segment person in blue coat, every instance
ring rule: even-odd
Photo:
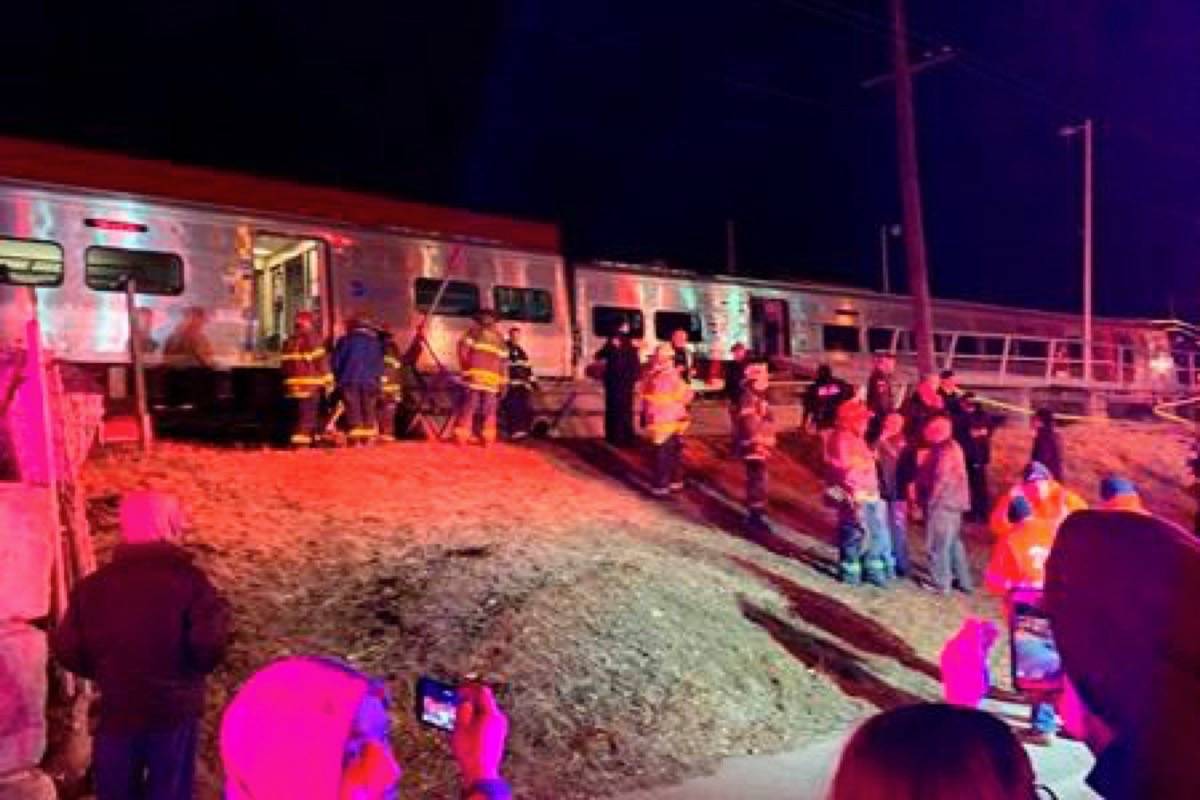
[[[339,339],[334,350],[332,366],[337,386],[341,394],[349,427],[348,437],[352,445],[368,444],[378,436],[377,406],[385,366],[383,345],[378,332],[365,317],[355,316],[348,321],[346,334]]]

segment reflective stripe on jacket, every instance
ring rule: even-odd
[[[398,397],[401,393],[401,361],[398,347],[391,337],[383,338],[384,354],[384,370],[381,380],[382,395],[391,398]]]
[[[693,393],[672,364],[658,365],[642,382],[641,413],[644,429],[653,443],[657,445],[666,442],[671,436],[685,432],[690,424],[688,405],[692,399]]]
[[[532,366],[527,354],[519,344],[508,343],[508,382],[510,387],[519,388],[530,388],[535,382]]]
[[[326,351],[319,337],[313,331],[299,331],[285,341],[281,355],[281,364],[286,393],[289,397],[303,399],[311,397],[320,389],[331,387],[333,380]]]
[[[747,385],[741,393],[738,403],[736,424],[737,436],[737,455],[746,460],[764,460],[769,457],[771,448],[775,445],[776,440],[773,428],[773,416],[765,396]]]
[[[462,373],[466,385],[473,390],[498,393],[504,382],[504,365],[508,355],[508,344],[494,326],[483,326],[477,325],[470,328],[459,342],[459,356]]]

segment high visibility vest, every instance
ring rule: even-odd
[[[1087,509],[1087,503],[1078,495],[1055,481],[1049,481],[1050,485],[1045,497],[1041,498],[1035,493],[1026,489],[1025,484],[1020,484],[1001,496],[996,503],[989,520],[989,527],[1000,540],[1006,537],[1015,528],[1014,524],[1008,521],[1008,508],[1011,501],[1019,493],[1025,495],[1034,511],[1034,516],[1050,521],[1055,528],[1073,511]]]
[[[287,397],[306,400],[323,388],[332,388],[333,377],[330,371],[328,355],[323,344],[315,333],[307,331],[299,331],[285,341],[281,355],[281,364]]]
[[[397,345],[392,338],[387,338],[384,344],[384,372],[381,378],[381,390],[383,395],[390,399],[396,399],[401,393],[401,362]]]
[[[508,353],[508,344],[502,336],[493,326],[485,327],[476,325],[469,330],[459,342],[459,354],[463,377],[468,389],[493,393],[498,393],[504,382],[504,366]]]
[[[1045,565],[1055,540],[1057,525],[1051,521],[1034,516],[1017,523],[1005,538],[996,543],[986,574],[986,584],[993,593],[1002,594],[1014,588],[1042,588],[1045,581]]]
[[[692,398],[692,391],[676,370],[673,364],[667,364],[655,368],[643,381],[641,403],[645,432],[655,445],[665,443],[671,436],[685,432],[690,424],[688,405]]]

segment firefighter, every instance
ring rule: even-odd
[[[695,377],[695,368],[693,358],[688,348],[688,332],[683,329],[677,329],[671,333],[670,344],[673,351],[673,362],[685,383],[690,383]]]
[[[347,321],[347,332],[336,343],[333,358],[333,368],[338,389],[341,394],[349,427],[348,438],[351,445],[367,445],[378,437],[377,414],[378,397],[384,372],[384,349],[378,332],[365,317],[357,316]]]
[[[310,446],[316,443],[319,437],[318,416],[321,392],[332,390],[333,381],[324,344],[315,328],[313,313],[301,310],[295,316],[293,333],[284,343],[281,358],[281,363],[286,395],[294,407],[294,420],[290,443],[294,447]]]
[[[767,366],[762,363],[752,363],[744,368],[743,387],[737,402],[737,443],[736,452],[745,462],[748,523],[753,527],[761,527],[765,521],[767,498],[767,460],[775,443],[772,414],[767,399],[769,380]]]
[[[724,374],[724,384],[722,392],[728,404],[730,428],[730,433],[734,450],[738,447],[739,437],[739,427],[738,423],[740,409],[739,402],[742,391],[746,368],[749,364],[748,351],[744,344],[738,342],[731,347],[731,360],[725,365]]]
[[[1012,499],[1020,495],[1025,496],[1037,516],[1047,520],[1056,528],[1069,513],[1088,508],[1087,503],[1077,494],[1055,481],[1045,466],[1035,461],[1029,463],[1023,473],[1021,482],[1002,495],[996,503],[989,519],[989,526],[998,539],[1003,539],[1011,532],[1013,525],[1008,520],[1008,508]]]
[[[692,391],[675,366],[673,347],[669,344],[660,344],[656,350],[641,388],[641,420],[644,432],[649,438],[655,449],[653,494],[657,497],[665,497],[684,488],[682,473],[682,435],[690,424],[688,405],[692,399]]]
[[[481,439],[485,447],[494,443],[497,436],[497,410],[499,394],[505,381],[505,363],[509,352],[507,343],[496,326],[497,313],[490,309],[481,309],[476,317],[476,324],[465,333],[458,345],[458,353],[464,387],[455,418],[453,434],[456,443],[465,444],[471,440],[476,412],[482,416]]]
[[[389,325],[385,324],[380,328],[380,340],[383,350],[384,371],[382,375],[378,406],[379,437],[382,442],[394,442],[400,433],[396,428],[396,419],[397,411],[403,392],[401,369],[402,365],[400,352],[393,331]]]
[[[520,343],[520,330],[514,327],[510,329],[507,344],[508,370],[508,382],[502,402],[502,413],[510,439],[517,441],[529,436],[533,418],[531,397],[536,381],[528,355]]]
[[[839,577],[844,584],[857,585],[864,581],[883,588],[895,572],[886,506],[881,496],[875,455],[864,439],[871,414],[863,402],[853,399],[842,404],[837,408],[836,427],[825,444],[830,486],[826,495],[838,509]]]

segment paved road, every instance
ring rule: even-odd
[[[733,758],[723,762],[715,774],[691,780],[676,786],[625,795],[617,800],[823,800],[826,796],[839,755],[849,732],[839,736],[813,743],[797,751],[769,756],[753,756]],[[1050,787],[1061,800],[1094,800],[1098,797],[1084,785],[1083,780],[1093,763],[1092,756],[1083,745],[1059,739],[1048,747],[1030,745],[1027,749],[1033,761],[1040,782]]]

